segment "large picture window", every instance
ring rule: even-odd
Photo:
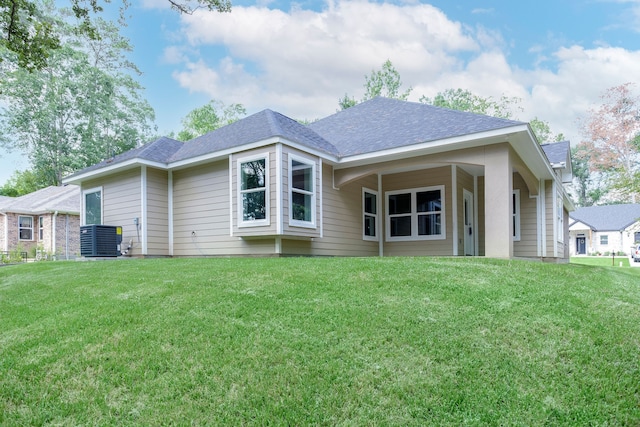
[[[268,199],[267,195],[268,181],[267,165],[268,161],[266,157],[246,161],[240,159],[238,169],[239,181],[240,221],[240,225],[264,225],[268,224]]]
[[[33,240],[33,217],[29,216],[18,216],[19,234],[19,240],[26,240],[30,241]]]
[[[378,241],[378,225],[377,202],[378,192],[364,188],[363,189],[363,199],[362,203],[363,209],[363,240],[371,240]]]
[[[433,240],[446,238],[444,200],[444,185],[424,188],[386,192],[387,204],[387,240],[392,241],[415,240]]]
[[[290,225],[311,227],[315,226],[315,206],[316,202],[315,179],[315,162],[290,155],[289,165],[290,171]]]
[[[84,221],[84,225],[102,225],[102,188],[93,188],[95,189],[90,189],[83,192],[83,203]]]

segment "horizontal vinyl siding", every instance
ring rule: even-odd
[[[168,235],[169,231],[168,216],[168,175],[166,171],[148,168],[147,173],[147,246],[149,255],[159,255],[164,256],[169,255],[169,242]]]
[[[229,177],[227,160],[173,172],[174,192],[174,256],[213,256],[236,255],[264,255],[273,254],[274,250],[273,240],[244,240],[238,237],[230,237]]]
[[[458,226],[458,255],[464,256],[464,234],[466,231],[464,225],[464,190],[466,190],[472,194],[474,193],[474,183],[473,176],[462,169],[458,167],[456,172],[457,176],[457,219],[456,219]],[[477,226],[474,225],[474,233],[477,233]],[[474,210],[478,208],[474,204]]]
[[[322,215],[323,221],[323,237],[315,239],[311,242],[289,241],[283,241],[283,250],[285,254],[295,250],[309,250],[307,254],[324,256],[378,256],[378,241],[363,241],[363,225],[362,188],[366,187],[373,190],[377,189],[377,175],[372,175],[344,186],[338,190],[333,188],[332,177],[332,167],[325,165],[323,171],[323,211]],[[379,224],[384,218],[379,214]],[[379,234],[383,229],[379,227]],[[307,252],[297,252],[303,254]]]
[[[389,191],[410,189],[440,185],[444,185],[446,238],[442,240],[425,240],[402,242],[385,242],[385,256],[451,256],[453,252],[452,238],[453,234],[451,175],[451,166],[444,167],[387,175],[383,176],[383,191],[381,195],[383,199],[383,212],[386,213],[386,204],[385,192]]]
[[[82,185],[83,189],[102,186],[103,192],[103,211],[104,225],[121,226],[123,231],[123,248],[124,250],[131,241],[132,248],[129,254],[134,255],[141,255],[142,246],[138,237],[142,238],[141,232],[139,234],[133,221],[134,217],[142,219],[141,188],[141,172],[140,168],[136,168],[98,180],[87,182]]]
[[[546,234],[546,239],[547,257],[554,257],[554,244],[555,246],[554,226],[555,220],[554,213],[555,195],[553,191],[553,181],[545,181],[545,212]]]
[[[477,205],[476,209],[477,211],[478,223],[476,227],[478,231],[478,256],[485,256],[485,193],[484,176],[479,176],[477,180],[478,192],[476,200],[477,200]]]
[[[537,248],[537,198],[530,198],[528,189],[522,177],[517,173],[513,173],[513,183],[514,189],[520,190],[520,241],[514,241],[514,256],[523,257],[536,257],[538,253]]]

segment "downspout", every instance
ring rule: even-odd
[[[52,222],[52,243],[51,248],[52,252],[52,256],[56,257],[56,242],[57,238],[56,233],[56,223],[57,217],[59,212],[56,210],[53,215]]]

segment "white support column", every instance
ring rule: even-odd
[[[169,255],[172,256],[174,255],[174,204],[173,181],[173,173],[170,169],[168,172],[168,230],[168,247]]]
[[[383,212],[382,201],[383,194],[382,183],[382,176],[379,172],[377,175],[378,186],[377,190],[378,194],[377,199],[377,204],[376,208],[377,216],[376,216],[378,223],[376,224],[378,236],[379,250],[379,257],[384,257],[384,236],[385,236],[383,227],[386,222]]]
[[[457,169],[456,165],[451,165],[451,177],[452,191],[451,189],[452,197],[451,196],[452,203],[452,238],[453,242],[452,249],[452,256],[459,256],[458,248],[459,244],[458,239],[458,219],[457,208],[458,204],[457,189]]]
[[[512,214],[513,172],[509,147],[506,143],[489,146],[485,148],[485,253],[486,257],[509,258],[513,257],[513,227]]]
[[[147,199],[147,166],[142,164],[141,169],[141,212],[142,228],[141,232],[142,236],[142,255],[148,255],[148,243],[147,232],[148,228]]]

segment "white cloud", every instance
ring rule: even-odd
[[[562,132],[576,143],[581,139],[577,122],[590,107],[598,104],[600,94],[607,88],[632,80],[640,74],[640,52],[605,46],[589,49],[577,45],[560,48],[552,55],[541,56],[534,69],[522,69],[510,64],[508,48],[499,32],[494,29],[480,27],[470,28],[450,19],[436,7],[423,4],[370,3],[362,0],[329,2],[323,10],[315,11],[294,7],[288,12],[258,7],[235,7],[231,14],[199,12],[182,18],[183,32],[191,52],[182,57],[176,52],[166,51],[166,57],[180,59],[183,65],[173,75],[181,86],[227,103],[241,102],[251,111],[270,108],[299,119],[312,119],[330,114],[338,108],[337,100],[346,93],[359,98],[363,93],[364,78],[389,58],[399,72],[406,87],[413,86],[412,99],[416,100],[422,95],[432,96],[449,88],[464,88],[482,96],[499,99],[502,95],[521,98],[525,112],[518,114],[523,121],[536,117],[549,122],[553,131]],[[223,57],[206,54],[211,48],[224,51]],[[533,56],[541,55],[541,48],[535,45],[529,53]]]

